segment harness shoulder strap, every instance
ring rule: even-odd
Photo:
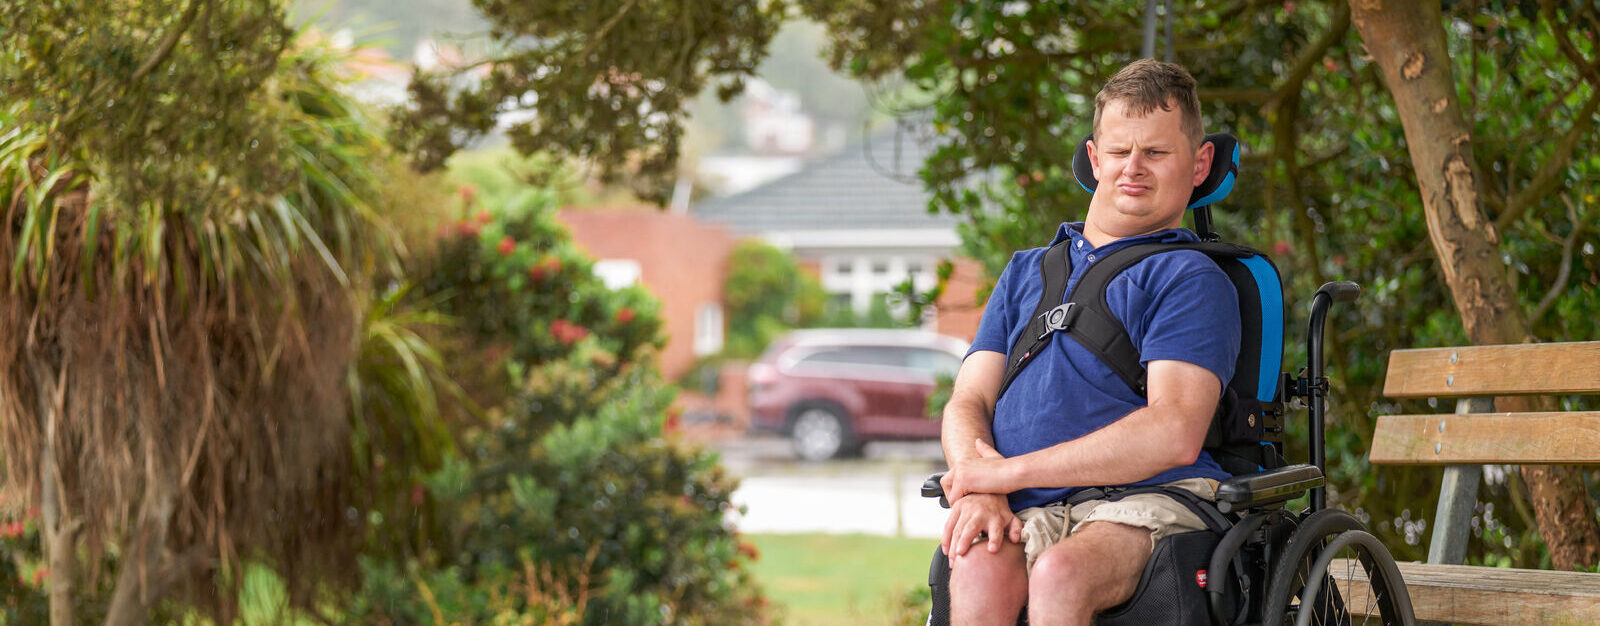
[[[1026,326],[1008,353],[1008,366],[997,399],[1007,390],[1017,375],[1033,358],[1043,348],[1049,345],[1051,331],[1047,329],[1045,322],[1047,314],[1062,302],[1066,289],[1066,284],[1071,273],[1071,260],[1068,254],[1068,238],[1050,247],[1043,256],[1039,269],[1043,282],[1043,291]]]

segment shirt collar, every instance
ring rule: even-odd
[[[1084,222],[1061,223],[1051,243],[1053,245],[1064,240],[1071,240],[1068,245],[1070,255],[1076,266],[1086,260],[1091,263],[1104,255],[1120,248],[1139,243],[1165,243],[1196,242],[1200,240],[1194,232],[1186,228],[1166,229],[1146,234],[1118,239],[1098,248],[1094,247],[1083,234]],[[1086,258],[1092,253],[1093,259]]]

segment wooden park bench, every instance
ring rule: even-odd
[[[1456,398],[1455,414],[1381,416],[1377,422],[1370,458],[1374,464],[1420,464],[1445,466],[1427,563],[1399,563],[1418,620],[1467,624],[1600,624],[1600,574],[1576,572],[1462,566],[1483,464],[1600,464],[1600,411],[1572,411],[1529,413],[1494,412],[1494,396],[1600,394],[1600,341],[1582,342],[1397,350],[1391,353],[1384,393],[1389,398]]]

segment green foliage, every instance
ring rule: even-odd
[[[241,2],[187,2],[181,12],[170,6],[122,0],[81,3],[7,3],[0,11],[0,34],[8,62],[0,63],[0,83],[8,101],[24,103],[22,123],[51,128],[54,151],[70,150],[94,156],[101,163],[96,190],[112,206],[136,207],[151,201],[172,209],[198,210],[210,207],[235,206],[242,195],[260,206],[286,191],[295,170],[278,161],[285,137],[274,126],[278,103],[259,98],[293,37],[275,3],[264,0]]]
[[[416,485],[414,506],[450,512],[448,527],[431,537],[428,547],[407,557],[374,555],[362,563],[367,585],[353,608],[356,618],[368,621],[496,623],[736,623],[759,619],[759,597],[744,571],[738,540],[722,523],[734,485],[707,453],[661,437],[672,392],[654,373],[653,356],[661,344],[658,304],[639,288],[610,291],[591,273],[590,264],[555,220],[552,191],[528,190],[510,200],[445,224],[432,257],[418,257],[410,273],[420,278],[415,296],[454,320],[441,343],[441,357],[479,410],[454,407],[463,456],[451,456]]]
[[[457,89],[449,76],[416,75],[410,86],[411,101],[397,117],[396,143],[406,148],[423,168],[437,167],[467,140],[491,130],[495,112],[505,108],[528,109],[536,119],[514,125],[508,131],[514,145],[525,154],[544,152],[593,160],[607,183],[625,172],[641,197],[664,203],[675,175],[685,105],[711,83],[725,101],[742,89],[742,78],[753,73],[785,10],[781,0],[754,2],[719,0],[689,4],[659,0],[607,0],[593,4],[531,3],[502,0],[475,0],[475,4],[489,21],[492,44],[505,49],[487,78],[466,89]]]
[[[723,290],[728,317],[727,339],[724,354],[736,358],[750,358],[759,355],[776,336],[789,329],[814,325],[821,316],[826,296],[815,278],[800,269],[792,255],[759,241],[751,240],[740,243],[730,254]]]

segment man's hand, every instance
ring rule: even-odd
[[[955,557],[964,555],[980,535],[986,535],[988,552],[995,553],[1000,549],[1002,538],[1007,538],[1014,543],[1021,543],[1022,522],[1012,513],[1005,495],[973,493],[951,503],[950,513],[943,531],[941,544],[953,567]]]
[[[1007,459],[981,438],[974,443],[978,456],[959,460],[945,475],[940,482],[947,500],[953,503],[969,493],[1006,494],[1016,489],[1007,483]]]
[[[951,511],[944,529],[942,545],[948,556],[964,555],[980,534],[987,536],[988,552],[995,553],[1000,549],[1002,538],[1008,538],[1015,543],[1020,542],[1022,524],[1012,513],[1005,495],[1009,490],[1003,483],[1001,465],[1006,459],[983,439],[976,439],[974,445],[978,456],[959,461],[941,480],[941,485],[951,505]]]

